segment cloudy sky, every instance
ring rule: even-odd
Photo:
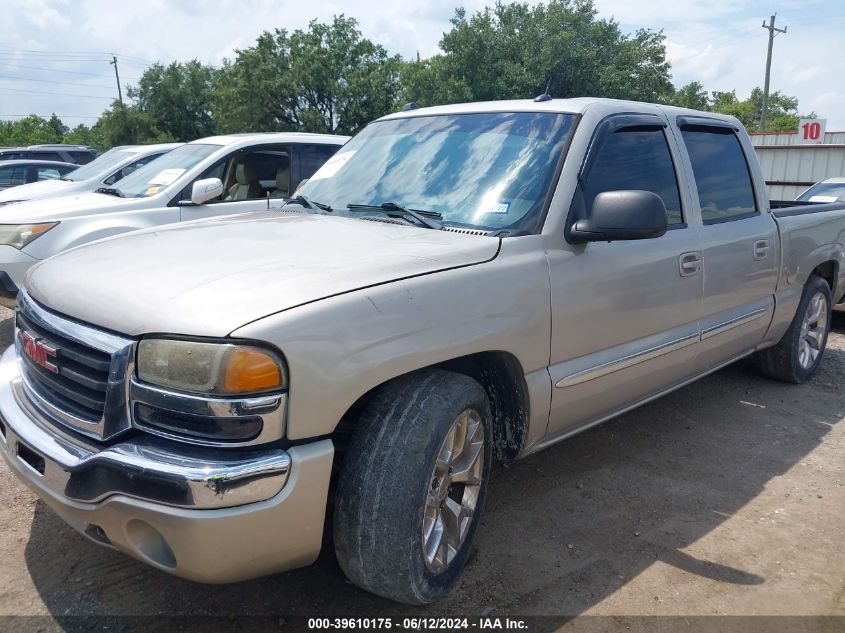
[[[370,0],[330,0],[318,3],[289,0],[144,0],[126,3],[110,0],[4,0],[0,22],[0,118],[7,119],[31,113],[47,115],[55,111],[69,124],[92,123],[116,95],[113,69],[108,63],[111,52],[118,56],[122,85],[134,82],[149,62],[194,59],[216,64],[235,49],[250,46],[261,31],[279,27],[291,29],[305,27],[311,19],[329,20],[333,14],[344,13],[359,20],[364,35],[405,57],[434,54],[456,6],[461,5],[471,11],[492,2],[481,0],[422,0],[418,2],[377,3]],[[802,112],[814,111],[828,119],[828,130],[845,130],[845,4],[832,0],[647,0],[595,0],[601,16],[616,18],[626,32],[642,27],[664,30],[675,85],[699,79],[708,90],[736,90],[741,98],[763,82],[768,33],[760,25],[773,11],[778,13],[777,26],[788,26],[788,34],[776,37],[771,87],[798,97]]]

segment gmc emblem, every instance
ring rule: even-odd
[[[55,359],[57,355],[57,350],[43,342],[44,341],[36,337],[24,330],[20,330],[18,337],[23,351],[29,358],[40,366],[54,373],[58,373],[60,368],[49,359]]]

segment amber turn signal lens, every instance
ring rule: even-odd
[[[227,356],[224,379],[224,391],[228,393],[240,393],[253,392],[273,389],[281,387],[283,383],[281,372],[278,362],[270,354],[255,348],[233,348]]]

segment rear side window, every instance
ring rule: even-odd
[[[689,127],[682,129],[682,136],[689,155],[697,188],[703,223],[710,224],[740,219],[757,214],[757,209],[751,177],[743,151],[738,139],[732,130],[725,128],[709,128]]]
[[[86,164],[90,162],[96,157],[94,153],[85,151],[77,151],[70,151],[68,152],[73,162],[82,165]]]
[[[54,152],[49,152],[37,151],[35,152],[30,152],[29,157],[31,158],[40,160],[57,161],[63,162],[62,157],[58,153]]]
[[[601,146],[583,185],[584,200],[588,215],[596,195],[603,192],[622,190],[641,190],[654,192],[662,198],[667,210],[667,218],[669,226],[683,224],[678,183],[668,145],[662,128],[640,128],[622,128],[608,136]]]
[[[18,165],[19,166],[12,166],[0,167],[0,186],[6,187],[20,185],[26,183],[26,167]]]

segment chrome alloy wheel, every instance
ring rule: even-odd
[[[799,340],[799,363],[804,370],[812,367],[822,350],[822,346],[828,326],[828,310],[827,299],[823,293],[817,291],[810,301],[807,307],[802,324]]]
[[[442,572],[454,559],[464,542],[472,522],[481,488],[484,466],[484,426],[479,413],[473,409],[467,409],[460,413],[452,424],[440,448],[428,488],[422,528],[422,539],[423,555],[428,569],[435,573]]]

